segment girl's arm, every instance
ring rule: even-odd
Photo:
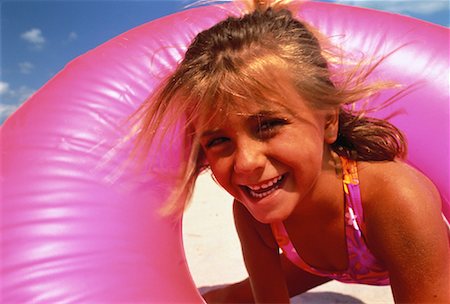
[[[364,210],[368,245],[372,250],[386,265],[390,273],[391,285],[394,298],[397,303],[450,303],[450,255],[447,228],[442,218],[440,197],[433,184],[423,175],[405,164],[394,162],[380,164],[377,170],[368,169],[364,175],[372,180],[367,182],[372,187],[363,191]],[[365,182],[361,177],[361,185]]]
[[[236,228],[239,236],[242,248],[244,260],[249,276],[251,286],[253,293],[254,299],[256,303],[289,303],[289,295],[280,259],[278,248],[274,239],[269,225],[263,224],[254,219],[244,206],[240,203],[235,201],[233,207]]]

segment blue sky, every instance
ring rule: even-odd
[[[71,60],[104,42],[134,27],[155,19],[181,10],[193,0],[167,0],[163,1],[145,0],[137,1],[99,0],[95,1],[85,0],[30,0],[26,1],[18,0],[0,0],[0,47],[0,123],[14,111],[23,101],[44,84],[59,71]],[[360,1],[329,0],[328,2],[335,2],[384,10],[411,16],[449,27],[449,4],[447,0],[370,1],[358,0]]]

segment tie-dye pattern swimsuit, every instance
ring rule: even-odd
[[[332,272],[320,270],[313,267],[304,262],[297,252],[292,243],[282,222],[271,224],[272,231],[284,255],[293,263],[302,269],[315,275],[328,277],[346,283],[359,283],[373,285],[389,285],[389,276],[386,270],[370,251],[367,246],[359,225],[363,222],[363,210],[361,200],[356,162],[342,158],[341,159],[343,174],[343,183],[345,199],[345,232],[348,256],[348,269],[344,271]]]

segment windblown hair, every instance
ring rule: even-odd
[[[351,105],[360,100],[369,100],[382,90],[394,86],[388,82],[367,82],[368,77],[379,62],[369,65],[357,64],[351,69],[335,68],[342,60],[340,52],[335,51],[327,41],[309,25],[294,18],[285,1],[251,1],[250,12],[239,17],[230,17],[197,35],[176,70],[143,105],[136,114],[140,122],[137,144],[145,151],[154,143],[155,134],[163,128],[170,129],[180,122],[184,122],[184,141],[189,152],[180,171],[180,181],[166,210],[167,214],[181,212],[192,193],[197,176],[206,166],[193,124],[199,121],[206,123],[213,119],[223,119],[230,112],[245,111],[257,103],[263,105],[277,103],[287,108],[294,105],[284,95],[287,82],[295,89],[297,93],[313,107],[320,109],[340,108],[338,138],[331,148],[338,154],[352,159],[372,161],[392,160],[397,157],[404,157],[406,153],[406,144],[402,133],[387,121],[366,117],[364,111],[355,111]]]

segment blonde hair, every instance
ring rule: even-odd
[[[139,131],[136,144],[144,154],[153,145],[157,131],[174,129],[182,121],[184,125],[182,131],[184,144],[188,152],[180,168],[178,185],[164,210],[166,214],[182,213],[192,194],[197,176],[207,165],[200,148],[193,124],[201,120],[204,124],[213,119],[224,118],[227,113],[239,111],[257,102],[261,105],[286,102],[282,93],[286,91],[286,83],[292,83],[298,93],[315,108],[340,107],[340,118],[338,139],[331,147],[337,154],[357,160],[391,160],[406,153],[406,144],[402,133],[387,121],[366,117],[363,111],[355,112],[348,106],[360,100],[371,100],[380,90],[393,86],[388,82],[367,83],[367,78],[378,63],[366,66],[360,62],[349,69],[344,69],[341,50],[334,48],[311,26],[293,17],[289,7],[297,1],[245,1],[250,12],[238,17],[231,17],[198,34],[189,47],[184,58],[175,71],[141,107],[135,116],[139,121]],[[274,73],[281,77],[274,77]]]

